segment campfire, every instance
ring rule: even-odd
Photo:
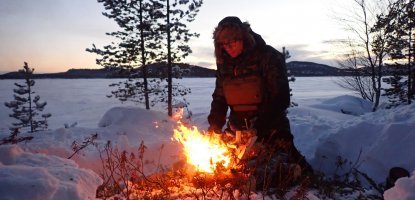
[[[246,152],[252,147],[257,138],[255,133],[247,131],[244,132],[238,131],[234,134],[219,134],[200,132],[197,127],[187,127],[180,121],[182,120],[180,113],[176,118],[178,125],[176,129],[174,129],[173,139],[179,142],[183,145],[183,152],[186,158],[187,164],[194,168],[192,169],[197,172],[208,173],[213,173],[219,169],[223,173],[230,172],[231,169],[236,169],[240,161],[244,157]]]
[[[229,169],[233,166],[234,160],[232,153],[232,149],[226,144],[222,141],[221,137],[214,134],[204,133],[206,134],[201,133],[196,127],[189,128],[182,124],[178,122],[178,127],[174,131],[173,139],[179,142],[183,145],[183,150],[186,158],[187,164],[193,166],[195,171],[201,172],[212,173],[219,167],[225,169]]]
[[[182,124],[179,119],[178,126],[174,130],[173,139],[179,142],[183,147],[183,154],[186,160],[186,165],[185,169],[186,173],[191,178],[189,179],[195,188],[215,188],[221,191],[239,189],[243,192],[248,193],[255,187],[255,182],[251,172],[244,170],[244,161],[246,154],[255,142],[257,137],[251,132],[241,132],[239,131],[234,134],[218,134],[207,132],[200,132],[196,126],[190,127]]]

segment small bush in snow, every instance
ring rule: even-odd
[[[46,130],[48,126],[47,120],[51,115],[50,113],[42,114],[38,113],[43,110],[47,103],[45,102],[40,102],[40,96],[38,95],[34,96],[33,86],[35,85],[35,81],[32,78],[32,76],[34,69],[30,69],[27,63],[25,62],[22,70],[18,70],[23,76],[25,80],[24,84],[15,83],[16,89],[14,89],[14,100],[9,102],[5,102],[5,106],[12,109],[13,113],[8,116],[15,118],[19,122],[13,122],[13,126],[10,130],[25,128],[30,128],[30,132],[35,132],[41,130]]]

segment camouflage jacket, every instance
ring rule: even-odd
[[[210,126],[220,129],[225,125],[228,110],[230,107],[230,114],[229,119],[230,123],[238,129],[243,128],[247,124],[245,119],[256,119],[256,121],[251,125],[258,129],[268,129],[290,125],[286,119],[286,110],[289,106],[290,102],[290,94],[286,67],[284,58],[282,54],[271,46],[265,44],[264,40],[257,34],[253,33],[256,43],[253,49],[244,50],[241,55],[234,59],[225,54],[222,58],[216,58],[217,67],[215,89],[212,95],[212,100],[210,113],[208,119]],[[256,111],[243,112],[235,111],[227,103],[224,92],[223,85],[223,81],[228,78],[235,78],[245,75],[249,73],[257,73],[262,80],[263,84],[263,97]],[[289,130],[289,126],[285,128]]]

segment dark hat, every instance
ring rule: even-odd
[[[218,25],[219,26],[229,25],[232,24],[241,25],[243,24],[241,20],[238,17],[234,16],[230,16],[226,17],[219,22]]]

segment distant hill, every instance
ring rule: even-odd
[[[173,64],[173,73],[179,73],[184,77],[215,77],[216,70],[188,64]],[[152,64],[148,66],[149,76],[150,77],[158,77],[162,74],[166,75],[167,73],[167,64]]]
[[[107,76],[112,73],[104,69],[71,69],[65,72],[53,73],[32,74],[34,79],[51,78],[65,78],[69,79],[74,78],[107,78]],[[0,74],[0,79],[22,79],[24,78],[22,74],[18,72],[11,72],[1,75]]]
[[[292,61],[287,63],[287,68],[291,75],[300,77],[303,76],[342,76],[349,74],[344,70],[326,65],[317,63],[309,62]],[[120,73],[115,70],[103,69],[71,69],[65,72],[56,73],[52,73],[34,74],[33,77],[34,79],[45,78],[61,78],[65,79],[82,78],[125,78],[129,75]],[[215,77],[216,70],[187,64],[173,64],[173,71],[178,73],[181,72],[183,77]],[[166,64],[162,63],[148,65],[148,77],[160,77],[160,75],[166,76],[167,72]],[[1,75],[0,74],[0,79],[20,79],[24,77],[18,72],[11,72]]]
[[[84,78],[124,78],[128,77],[128,75],[120,73],[115,70],[105,69],[71,69],[65,72],[53,73],[33,74],[33,79],[52,78],[61,78],[65,79]],[[179,65],[172,65],[176,71],[180,71],[176,69],[181,69],[182,75],[184,77],[214,77],[216,70],[185,64],[181,64]],[[166,74],[167,70],[165,64],[154,64],[148,66],[149,77],[159,77],[160,74]],[[24,78],[22,74],[18,72],[11,72],[0,75],[0,79],[20,79]]]
[[[293,62],[287,62],[287,69],[291,75],[298,76],[298,77],[305,76],[344,76],[349,74],[345,71],[345,70],[334,67],[327,65],[310,62],[291,61]]]

